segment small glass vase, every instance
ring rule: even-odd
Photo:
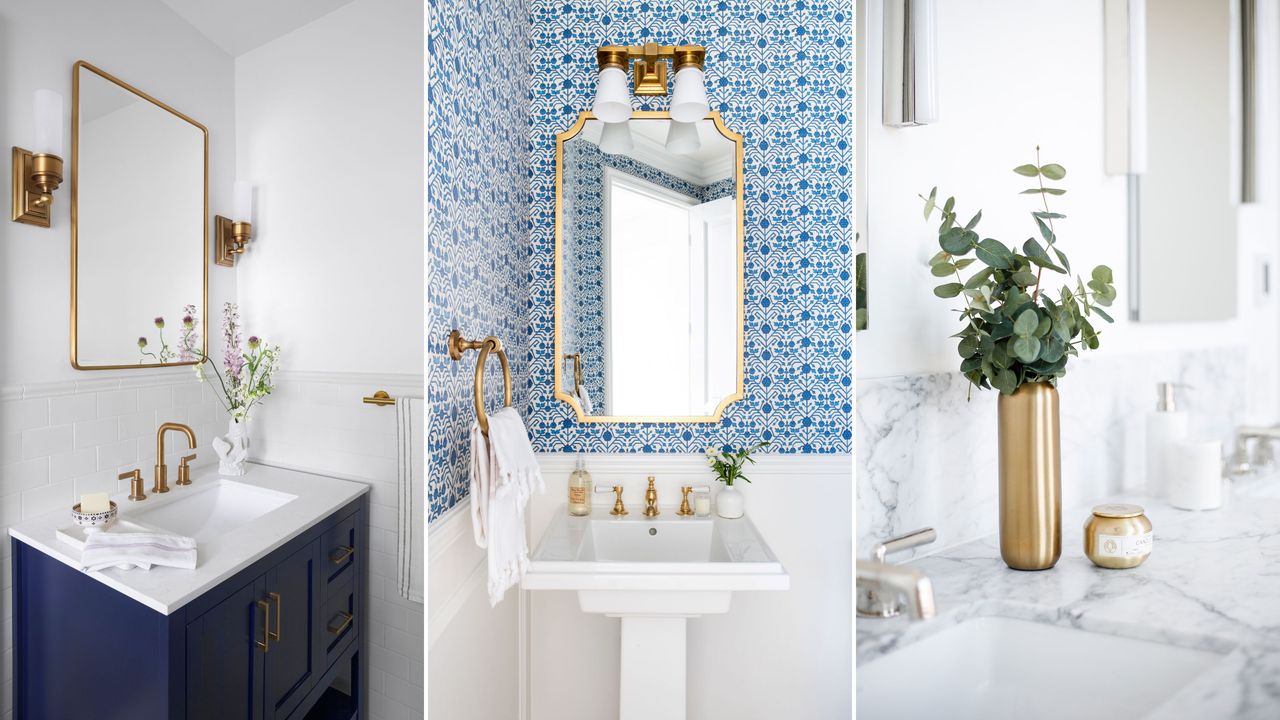
[[[744,515],[745,497],[742,492],[732,486],[726,486],[720,490],[715,499],[716,511],[721,518],[732,519],[740,518]]]

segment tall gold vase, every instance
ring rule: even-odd
[[[1020,570],[1041,570],[1053,568],[1061,554],[1061,477],[1058,392],[1049,383],[1029,383],[1021,386],[1011,395],[1001,394],[998,401],[999,430],[1000,546],[1002,559],[1009,567]]]

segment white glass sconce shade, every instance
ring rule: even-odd
[[[676,72],[670,110],[671,119],[679,123],[693,123],[706,117],[710,110],[704,82],[703,70],[693,65],[686,65]]]
[[[695,123],[689,122],[680,122],[673,120],[669,124],[668,134],[665,146],[668,152],[682,155],[696,152],[700,147],[700,141]]]
[[[233,221],[243,223],[251,222],[253,205],[253,185],[246,181],[235,181],[233,195]]]
[[[53,90],[41,89],[35,91],[34,99],[35,115],[35,136],[32,150],[33,154],[48,154],[61,158],[63,154],[63,97]]]
[[[936,12],[935,0],[887,0],[884,7],[883,112],[883,124],[893,127],[904,127],[931,124],[938,122]]]
[[[592,109],[593,114],[604,123],[621,123],[630,119],[632,112],[626,74],[623,70],[611,66],[601,70],[598,75],[596,96]]]
[[[628,121],[620,123],[605,123],[603,127],[599,146],[602,151],[611,154],[621,154],[630,152],[634,145]]]

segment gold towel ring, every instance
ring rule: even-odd
[[[448,349],[450,358],[455,361],[461,360],[465,350],[480,350],[477,362],[474,381],[476,417],[483,434],[487,437],[489,433],[489,423],[484,404],[484,372],[489,353],[496,352],[501,364],[503,375],[505,407],[512,407],[512,390],[509,363],[500,340],[494,336],[489,336],[481,340],[465,340],[460,331],[455,329],[450,332],[448,340]]]

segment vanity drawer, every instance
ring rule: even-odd
[[[320,645],[324,649],[325,657],[322,667],[328,668],[351,644],[358,635],[359,619],[359,608],[355,590],[354,573],[343,572],[340,579],[335,584],[330,595],[323,603],[319,617],[321,625],[319,629]]]
[[[362,550],[357,545],[357,514],[354,513],[339,522],[321,537],[321,560],[323,583],[321,599],[327,603],[335,589],[354,575],[352,571]]]

